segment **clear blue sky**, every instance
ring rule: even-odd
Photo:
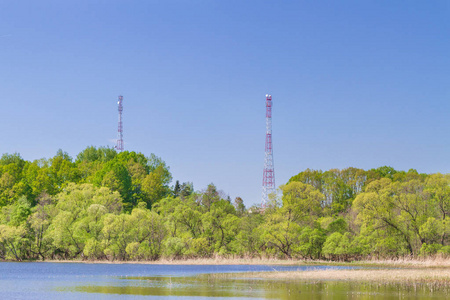
[[[264,153],[265,121],[265,93],[273,94],[273,136],[276,184],[283,184],[292,176],[307,168],[318,169],[357,167],[366,169],[387,165],[400,169],[416,168],[420,172],[450,172],[450,1],[243,1],[239,0],[169,1],[5,1],[0,1],[0,86],[2,105],[0,112],[0,153],[19,153],[28,160],[54,156],[60,147],[74,157],[88,145],[113,146],[117,130],[117,95],[124,95],[124,137],[126,150],[139,151],[147,155],[154,153],[164,159],[170,167],[174,180],[191,181],[198,191],[212,182],[232,197],[241,196],[248,206],[260,202]]]

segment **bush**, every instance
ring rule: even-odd
[[[450,246],[443,246],[439,251],[438,249],[438,253],[443,254],[447,256],[448,255],[450,255]]]
[[[196,257],[207,257],[211,255],[211,248],[206,238],[197,238],[195,239],[191,239],[189,242],[189,249],[187,253],[188,255]]]
[[[185,252],[186,247],[185,244],[181,238],[177,237],[169,237],[164,243],[165,255],[168,257],[178,258],[182,256]]]
[[[423,256],[433,255],[437,253],[438,253],[439,250],[441,250],[442,246],[441,244],[429,244],[423,243],[421,248],[420,251],[420,255]]]

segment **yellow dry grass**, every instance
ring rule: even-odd
[[[441,268],[446,267],[450,268],[450,257],[434,256],[435,257],[419,258],[405,257],[393,259],[386,259],[380,260],[376,259],[370,260],[364,260],[356,262],[353,264],[367,265],[380,266],[401,267],[424,268]]]
[[[332,269],[304,271],[272,272],[262,272],[234,274],[234,276],[241,278],[285,279],[315,281],[327,281],[331,280],[350,281],[380,282],[384,283],[409,282],[440,282],[450,284],[450,268],[441,268],[425,269],[421,268],[419,269],[376,269],[344,270]]]
[[[258,258],[231,258],[216,256],[218,257],[206,258],[178,259],[170,259],[164,258],[154,261],[120,261],[98,260],[51,260],[46,262],[63,262],[88,263],[125,264],[123,263],[138,264],[156,264],[179,265],[287,265],[332,265],[355,266],[366,266],[402,268],[441,268],[445,267],[450,268],[450,258],[440,257],[430,257],[425,259],[415,258],[381,259],[364,260],[349,262],[337,262],[321,260],[307,260],[285,259],[280,259],[264,257]]]
[[[69,263],[81,263],[116,264],[154,264],[177,265],[303,265],[308,264],[303,261],[293,260],[280,259],[266,258],[230,258],[216,257],[214,258],[204,258],[182,259],[161,259],[153,261],[120,261],[98,260],[47,260],[44,262]]]

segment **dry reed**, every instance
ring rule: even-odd
[[[375,259],[347,262],[338,262],[322,260],[307,260],[285,259],[280,259],[267,257],[251,258],[227,257],[216,256],[211,258],[202,258],[172,259],[164,258],[154,261],[120,261],[98,260],[50,260],[46,262],[64,262],[87,263],[125,264],[123,263],[136,264],[157,264],[180,265],[294,265],[332,265],[355,266],[393,267],[396,268],[438,268],[446,267],[450,268],[450,258],[442,257],[414,258],[407,257],[392,259]]]
[[[325,281],[331,280],[352,281],[383,282],[433,282],[438,281],[450,283],[450,268],[443,268],[441,269],[369,269],[371,270],[363,269],[348,270],[330,269],[322,270],[300,271],[264,272],[245,273],[235,274],[233,275],[241,278],[253,278],[276,279],[287,279],[302,280]]]

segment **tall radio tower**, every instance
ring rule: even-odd
[[[118,136],[117,143],[115,147],[116,150],[119,151],[119,152],[124,150],[123,143],[123,129],[122,116],[123,106],[122,104],[123,100],[123,96],[120,95],[118,98],[118,110],[119,114],[118,125]]]
[[[266,129],[265,152],[265,159],[263,175],[263,181],[262,204],[263,209],[268,202],[270,194],[275,192],[275,185],[274,164],[273,159],[272,136],[272,96],[266,93]]]

